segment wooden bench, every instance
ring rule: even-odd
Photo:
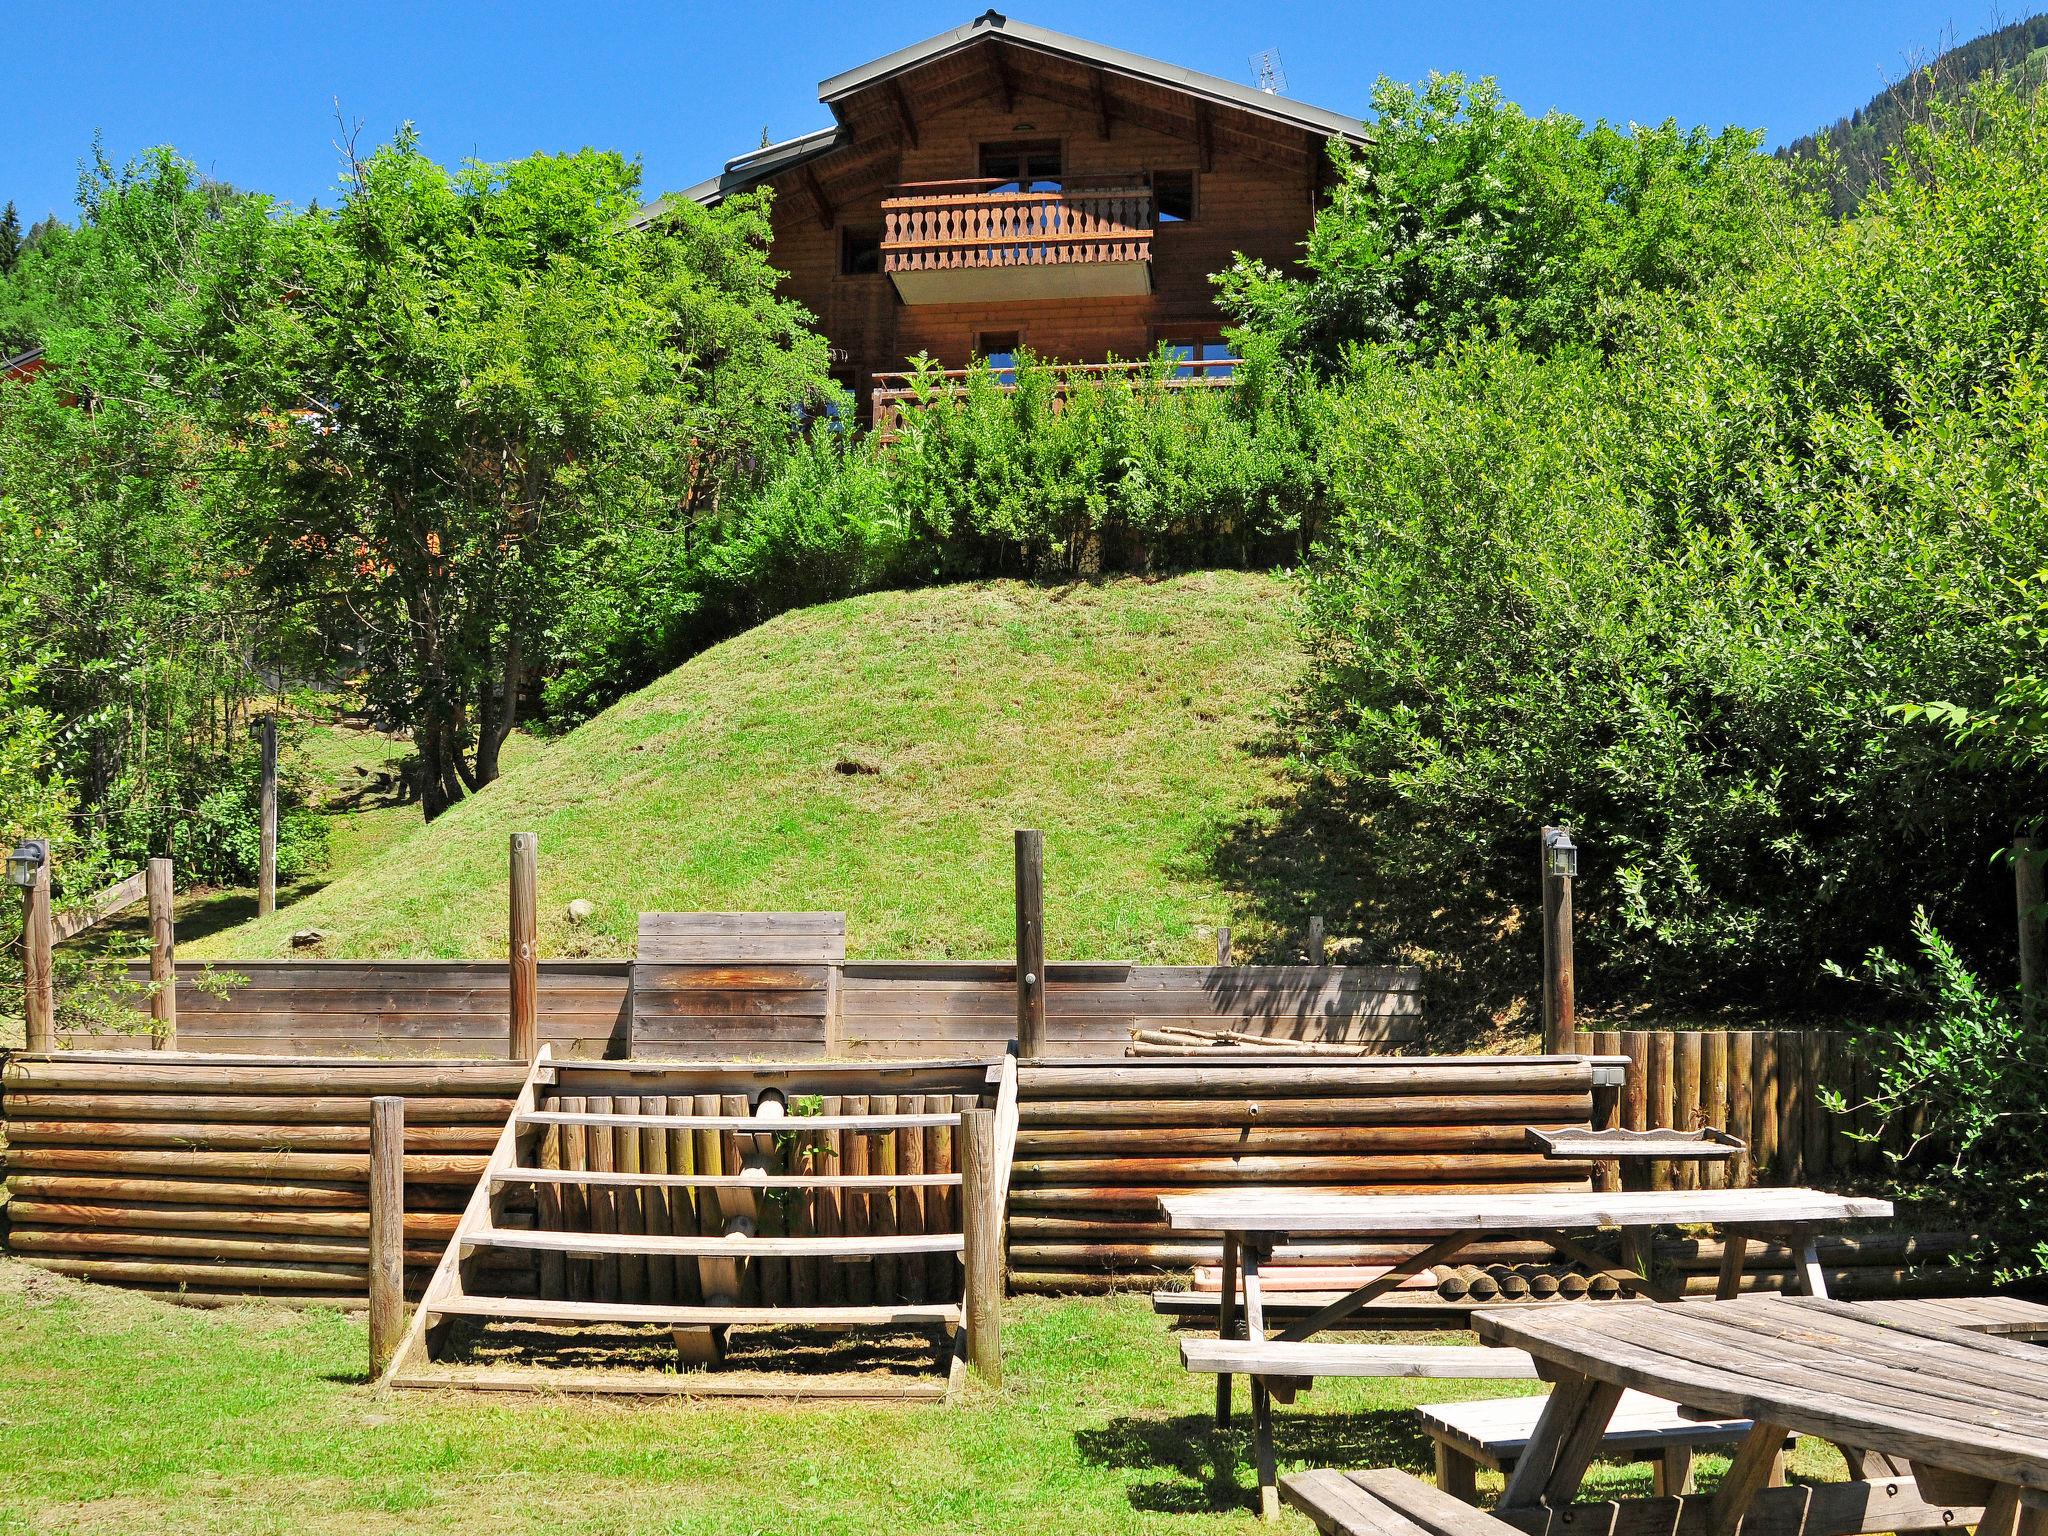
[[[1325,1536],[1526,1536],[1522,1529],[1483,1512],[1406,1473],[1391,1468],[1367,1471],[1311,1470],[1281,1478],[1280,1499],[1305,1514]]]
[[[1421,1405],[1416,1412],[1435,1445],[1437,1481],[1440,1490],[1470,1503],[1476,1496],[1476,1473],[1482,1467],[1509,1473],[1527,1448],[1546,1398],[1540,1394],[1515,1397]],[[1692,1458],[1697,1449],[1738,1443],[1751,1428],[1750,1420],[1692,1416],[1673,1403],[1629,1390],[1623,1394],[1601,1441],[1601,1451],[1608,1456],[1653,1461],[1656,1496],[1674,1496],[1692,1492]]]
[[[1181,1342],[1182,1365],[1189,1371],[1294,1381],[1298,1389],[1315,1377],[1361,1377],[1499,1380],[1536,1379],[1532,1358],[1521,1350],[1453,1345],[1371,1345],[1321,1342],[1249,1341],[1189,1337]]]

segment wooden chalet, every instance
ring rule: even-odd
[[[1182,358],[1182,380],[1220,382],[1230,369],[1210,277],[1240,252],[1283,267],[1295,261],[1325,179],[1329,139],[1362,137],[1364,123],[1253,88],[1022,23],[991,10],[970,23],[822,82],[819,97],[835,119],[830,127],[732,159],[719,175],[682,194],[706,204],[762,183],[775,188],[772,255],[788,294],[812,311],[833,349],[836,377],[879,414],[894,407],[907,359],[924,353],[951,370],[982,356],[1001,369],[1020,348],[1061,363],[1087,365],[1145,358],[1164,345]]]

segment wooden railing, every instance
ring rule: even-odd
[[[975,369],[936,370],[923,376],[940,387],[921,392],[915,383],[919,376],[911,372],[875,373],[871,398],[873,427],[886,442],[894,438],[904,410],[957,397]],[[1159,382],[1166,389],[1227,387],[1241,360],[1233,357],[1175,360]],[[1106,363],[1056,365],[1052,367],[1055,410],[1078,381],[1146,374],[1160,366],[1153,362],[1110,362]],[[995,369],[997,386],[1006,392],[1015,389],[1014,369]]]
[[[1149,261],[1154,219],[1151,189],[1138,183],[1087,188],[1069,184],[1057,190],[997,191],[1005,183],[962,181],[905,185],[883,201],[884,231],[880,249],[886,273],[1086,263]]]

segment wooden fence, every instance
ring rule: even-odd
[[[405,1261],[415,1290],[438,1260],[512,1105],[526,1068],[508,1062],[326,1060],[168,1053],[67,1052],[48,1056],[13,1055],[0,1070],[0,1115],[4,1117],[10,1251],[70,1276],[172,1291],[197,1302],[279,1292],[359,1305],[368,1291],[369,1100],[379,1094],[403,1095],[406,1105]]]
[[[795,963],[708,959],[694,962],[545,960],[539,963],[539,1035],[561,1057],[805,1058],[829,1055],[900,1058],[1001,1054],[1017,1034],[1015,967],[1009,963],[819,961]],[[479,961],[264,960],[177,965],[178,1045],[182,1050],[242,1054],[485,1057],[505,1054],[510,1000],[505,964]],[[1122,1051],[1132,1028],[1179,1024],[1394,1049],[1414,1039],[1423,1017],[1419,976],[1412,968],[1285,966],[1183,967],[1055,963],[1047,967],[1047,1045],[1053,1056],[1098,1056]],[[137,1034],[64,1034],[60,1044],[94,1050],[148,1049],[145,1018],[137,1017]]]
[[[1013,1288],[1026,1291],[1102,1288],[1119,1273],[1181,1269],[1221,1259],[1218,1241],[1168,1234],[1156,1204],[1157,1196],[1255,1184],[1316,1185],[1334,1192],[1413,1193],[1587,1189],[1585,1166],[1548,1161],[1527,1145],[1527,1126],[1589,1125],[1595,1099],[1596,1067],[1582,1058],[1378,1058],[1366,1060],[1085,1061],[1024,1064],[1019,1071],[1019,1131],[1010,1198],[1009,1254]],[[1383,1245],[1307,1242],[1290,1246],[1277,1258],[1342,1263],[1384,1261]]]
[[[1881,1146],[1852,1137],[1860,1122],[1853,1108],[1869,1091],[1869,1062],[1851,1049],[1851,1037],[1841,1032],[1806,1030],[1766,1031],[1579,1031],[1577,1044],[1597,1054],[1627,1057],[1627,1080],[1618,1100],[1604,1112],[1612,1123],[1630,1129],[1720,1127],[1746,1142],[1745,1152],[1727,1163],[1659,1163],[1652,1166],[1653,1188],[1837,1184],[1882,1170],[1886,1163]],[[1853,1111],[1842,1116],[1828,1112],[1818,1094],[1823,1087],[1841,1092]]]

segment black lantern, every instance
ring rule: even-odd
[[[37,883],[38,871],[46,864],[48,855],[47,843],[40,839],[25,839],[12,850],[7,857],[8,876],[12,883],[23,888],[31,888]]]
[[[1578,870],[1578,850],[1566,828],[1557,827],[1548,829],[1544,842],[1545,874],[1559,878],[1571,879],[1576,877]]]

